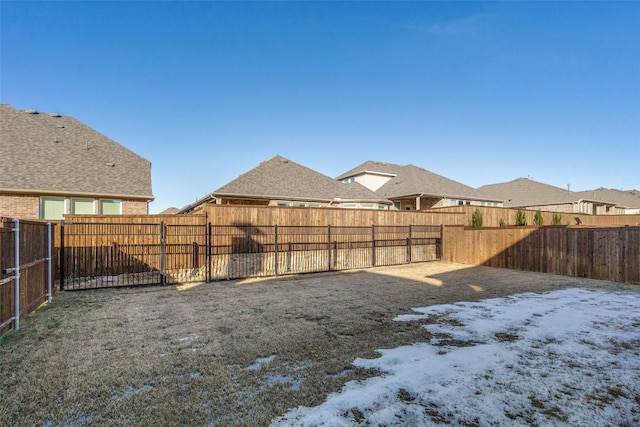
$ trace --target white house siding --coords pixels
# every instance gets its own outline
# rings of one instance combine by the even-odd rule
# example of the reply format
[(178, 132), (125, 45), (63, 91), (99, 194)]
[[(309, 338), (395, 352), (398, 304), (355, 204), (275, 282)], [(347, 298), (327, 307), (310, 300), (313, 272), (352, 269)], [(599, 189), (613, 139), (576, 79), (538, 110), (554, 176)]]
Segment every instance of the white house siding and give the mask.
[(376, 191), (383, 185), (389, 181), (393, 177), (386, 175), (382, 175), (366, 173), (365, 174), (359, 175), (355, 177), (355, 181), (359, 183), (372, 191)]

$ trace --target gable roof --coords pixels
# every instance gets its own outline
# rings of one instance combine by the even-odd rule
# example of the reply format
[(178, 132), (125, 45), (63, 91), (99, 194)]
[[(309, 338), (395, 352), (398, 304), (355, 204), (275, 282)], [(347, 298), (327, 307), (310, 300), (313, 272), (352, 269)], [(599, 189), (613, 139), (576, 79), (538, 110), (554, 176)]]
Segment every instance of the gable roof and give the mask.
[(640, 192), (632, 190), (626, 191), (613, 189), (599, 188), (598, 189), (579, 192), (574, 193), (583, 199), (596, 200), (614, 204), (621, 207), (638, 209), (636, 208), (640, 208)]
[(504, 207), (515, 207), (538, 206), (562, 204), (575, 203), (582, 199), (579, 195), (566, 189), (561, 188), (524, 178), (518, 178), (512, 181), (482, 186), (478, 189), (490, 196), (504, 199)]
[(390, 180), (377, 189), (376, 193), (383, 197), (391, 199), (402, 197), (422, 195), (436, 197), (445, 197), (455, 199), (467, 199), (485, 201), (503, 201), (499, 198), (493, 198), (476, 189), (414, 165), (400, 165), (369, 160), (349, 171), (339, 176), (338, 180), (367, 173), (391, 176)]
[(39, 113), (32, 110), (18, 110), (7, 104), (0, 104), (0, 158), (4, 159), (0, 178), (0, 191), (51, 194), (79, 195), (153, 200), (151, 185), (151, 163), (147, 160), (72, 117), (49, 113)]
[(193, 207), (212, 197), (235, 197), (292, 200), (318, 201), (329, 202), (366, 202), (392, 204), (389, 200), (385, 199), (358, 183), (344, 184), (318, 172), (278, 155), (266, 161), (216, 190), (185, 209)]

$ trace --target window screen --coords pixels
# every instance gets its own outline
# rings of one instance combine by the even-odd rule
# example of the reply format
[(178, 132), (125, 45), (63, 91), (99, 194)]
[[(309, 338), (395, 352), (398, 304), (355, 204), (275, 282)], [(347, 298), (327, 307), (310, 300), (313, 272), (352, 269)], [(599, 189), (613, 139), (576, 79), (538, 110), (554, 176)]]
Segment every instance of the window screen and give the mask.
[(119, 215), (121, 212), (121, 201), (117, 200), (100, 200), (100, 214), (107, 215)]
[(71, 199), (71, 214), (94, 214), (94, 203), (93, 199)]
[(40, 218), (48, 220), (62, 220), (65, 212), (65, 198), (59, 197), (41, 197), (40, 210)]

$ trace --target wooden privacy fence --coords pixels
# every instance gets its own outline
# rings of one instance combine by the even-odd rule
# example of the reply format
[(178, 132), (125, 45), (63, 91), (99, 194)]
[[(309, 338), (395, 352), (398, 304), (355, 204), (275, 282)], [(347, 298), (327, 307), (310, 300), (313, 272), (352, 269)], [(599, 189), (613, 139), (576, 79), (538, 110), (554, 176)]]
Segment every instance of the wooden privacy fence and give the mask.
[(216, 225), (195, 221), (191, 224), (143, 223), (119, 223), (66, 221), (60, 225), (60, 289), (79, 289), (204, 281), (363, 268), (441, 259), (442, 227), (425, 225), (349, 227), (343, 226), (258, 226), (250, 224)]
[(20, 319), (38, 307), (44, 301), (51, 300), (52, 294), (52, 239), (53, 231), (52, 224), (12, 219), (0, 218), (0, 334), (12, 327), (18, 331), (20, 324)]
[[(470, 226), (472, 215), (476, 210), (481, 213), (484, 227), (499, 227), (501, 219), (507, 225), (515, 226), (516, 222), (516, 216), (519, 209), (509, 208), (464, 205), (443, 208), (429, 209), (430, 213), (445, 215), (443, 224), (448, 225), (461, 225)], [(551, 225), (555, 214), (560, 220), (560, 225), (568, 226), (571, 225), (577, 225), (576, 219), (580, 219), (580, 224), (587, 226), (605, 227), (630, 226), (635, 226), (640, 225), (640, 214), (614, 215), (593, 215), (578, 213), (573, 213), (546, 211), (542, 210), (540, 213), (543, 220), (543, 225)], [(533, 226), (536, 210), (526, 210), (522, 210), (527, 225)], [(457, 222), (453, 222), (457, 217), (447, 216), (455, 213), (458, 213)]]
[(470, 228), (462, 226), (445, 226), (444, 231), (444, 246), (443, 259), (454, 262), (477, 265), (514, 269), (621, 282), (640, 284), (640, 227), (632, 227), (590, 228), (557, 226), (489, 228)]

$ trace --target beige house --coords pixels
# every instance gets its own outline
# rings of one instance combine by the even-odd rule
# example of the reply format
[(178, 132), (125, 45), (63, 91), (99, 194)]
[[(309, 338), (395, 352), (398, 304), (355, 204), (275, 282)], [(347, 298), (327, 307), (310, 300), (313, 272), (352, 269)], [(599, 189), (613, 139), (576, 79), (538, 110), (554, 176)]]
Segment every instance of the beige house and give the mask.
[(594, 192), (576, 192), (542, 183), (525, 178), (519, 178), (509, 182), (488, 185), (478, 188), (483, 192), (494, 197), (504, 199), (504, 207), (567, 213), (577, 213), (597, 215), (618, 214), (622, 213), (615, 202), (599, 196)]
[(64, 214), (148, 214), (148, 202), (153, 200), (151, 185), (151, 163), (143, 158), (74, 118), (53, 113), (44, 113), (31, 110), (18, 110), (7, 104), (0, 104), (0, 158), (3, 162), (0, 177), (0, 216), (24, 219), (42, 219), (57, 220), (62, 219)]
[(423, 210), (427, 209), (461, 205), (488, 206), (502, 206), (502, 199), (488, 196), (473, 188), (413, 165), (401, 165), (372, 161), (368, 161), (335, 178), (344, 183), (359, 183), (373, 191), (381, 197), (393, 201), (395, 210)]
[(313, 170), (280, 156), (275, 156), (204, 197), (181, 209), (179, 213), (187, 213), (199, 210), (204, 204), (209, 203), (225, 205), (251, 205), (305, 207), (329, 207), (375, 209), (392, 209), (393, 203), (358, 183), (345, 184)]
[(613, 189), (599, 188), (598, 189), (579, 192), (575, 193), (583, 199), (591, 199), (615, 204), (612, 214), (640, 214), (640, 191), (636, 190), (632, 190), (626, 191)]

